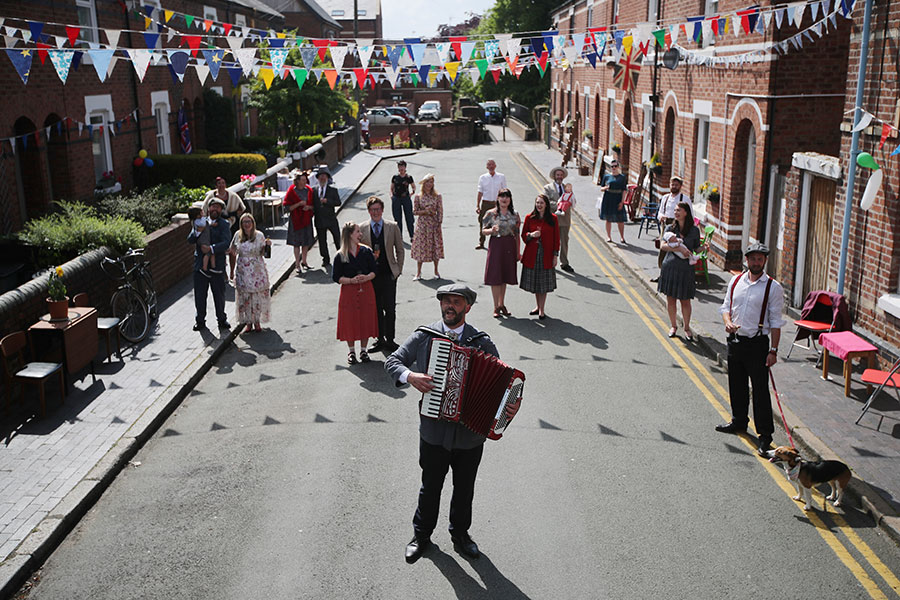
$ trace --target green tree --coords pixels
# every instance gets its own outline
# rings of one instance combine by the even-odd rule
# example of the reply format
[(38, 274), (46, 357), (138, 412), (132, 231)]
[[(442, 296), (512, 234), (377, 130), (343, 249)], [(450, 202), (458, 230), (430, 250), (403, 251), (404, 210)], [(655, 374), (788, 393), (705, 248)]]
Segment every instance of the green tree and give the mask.
[[(331, 123), (341, 120), (351, 110), (351, 103), (339, 88), (332, 90), (326, 81), (318, 82), (311, 72), (301, 89), (293, 77), (283, 79), (276, 76), (270, 88), (266, 89), (265, 85), (261, 78), (254, 79), (251, 83), (251, 94), (250, 105), (258, 108), (260, 121), (268, 131), (283, 133), (292, 141), (297, 139), (301, 134), (318, 132), (329, 127)], [(298, 49), (291, 49), (284, 64), (302, 69), (302, 61)]]
[[(552, 24), (551, 11), (559, 4), (559, 0), (496, 0), (493, 6), (487, 12), (474, 32), (480, 34), (507, 33), (526, 31), (531, 32), (548, 30)], [(501, 76), (497, 85), (489, 74), (479, 82), (476, 88), (476, 95), (483, 100), (499, 100), (507, 97), (520, 104), (531, 107), (549, 102), (550, 78), (535, 68), (527, 68), (517, 80), (514, 74), (508, 73)]]
[(205, 109), (206, 148), (215, 153), (231, 151), (235, 146), (234, 140), (235, 134), (235, 123), (233, 107), (231, 100), (223, 97), (207, 88), (203, 92), (203, 101)]

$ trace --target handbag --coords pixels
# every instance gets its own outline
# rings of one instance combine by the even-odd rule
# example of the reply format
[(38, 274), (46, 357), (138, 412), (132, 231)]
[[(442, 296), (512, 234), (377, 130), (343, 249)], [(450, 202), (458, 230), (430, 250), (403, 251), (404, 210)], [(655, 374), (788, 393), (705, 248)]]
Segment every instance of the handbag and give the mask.
[(661, 247), (661, 240), (659, 237), (654, 240), (654, 245), (656, 249), (660, 249)]

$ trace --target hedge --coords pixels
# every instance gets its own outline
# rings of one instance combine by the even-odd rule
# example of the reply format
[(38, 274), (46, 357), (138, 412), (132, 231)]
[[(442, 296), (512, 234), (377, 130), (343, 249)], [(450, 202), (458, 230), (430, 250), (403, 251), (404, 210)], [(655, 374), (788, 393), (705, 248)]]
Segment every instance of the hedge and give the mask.
[(149, 185), (166, 184), (179, 179), (189, 188), (202, 187), (213, 188), (217, 176), (224, 177), (228, 185), (239, 183), (241, 174), (262, 174), (267, 168), (267, 162), (264, 156), (257, 154), (214, 154), (205, 156), (179, 155), (153, 155), (154, 166), (148, 170)]
[(145, 232), (139, 224), (122, 216), (100, 215), (91, 207), (81, 203), (74, 203), (59, 201), (60, 212), (27, 221), (23, 229), (18, 235), (19, 239), (37, 248), (37, 259), (40, 267), (58, 265), (86, 252), (106, 246), (122, 253), (131, 248), (143, 247)]
[(155, 186), (142, 191), (133, 191), (126, 195), (108, 195), (100, 200), (98, 206), (102, 215), (119, 216), (138, 222), (148, 234), (169, 224), (172, 215), (186, 211), (194, 202), (203, 200), (209, 189), (208, 187), (194, 188), (186, 188), (177, 180), (171, 184)]
[(314, 145), (320, 143), (323, 139), (323, 135), (302, 135), (304, 136), (299, 136), (298, 140), (303, 148), (305, 149), (309, 148)]
[(245, 150), (249, 152), (253, 152), (261, 149), (272, 150), (276, 147), (277, 139), (273, 136), (245, 136), (239, 140), (239, 145)]

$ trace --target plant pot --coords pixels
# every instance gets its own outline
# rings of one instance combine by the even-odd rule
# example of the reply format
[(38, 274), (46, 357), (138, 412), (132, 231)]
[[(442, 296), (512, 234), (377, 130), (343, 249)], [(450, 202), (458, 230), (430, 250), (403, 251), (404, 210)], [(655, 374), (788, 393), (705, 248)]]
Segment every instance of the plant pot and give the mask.
[(50, 317), (51, 320), (64, 320), (68, 318), (68, 306), (69, 298), (67, 297), (63, 300), (53, 300), (49, 298), (46, 299), (47, 304)]
[(652, 173), (657, 176), (661, 176), (663, 173), (663, 168), (664, 167), (660, 166), (659, 167), (655, 167), (651, 168)]
[(579, 174), (583, 176), (586, 176), (590, 174), (590, 167), (586, 165), (583, 165), (579, 166)]

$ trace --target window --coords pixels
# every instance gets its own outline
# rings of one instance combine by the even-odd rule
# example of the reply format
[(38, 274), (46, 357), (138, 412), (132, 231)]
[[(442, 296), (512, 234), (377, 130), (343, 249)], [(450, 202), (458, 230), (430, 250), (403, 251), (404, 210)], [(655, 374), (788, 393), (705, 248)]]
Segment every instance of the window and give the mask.
[(587, 7), (586, 26), (589, 28), (593, 26), (593, 1), (589, 0)]
[(170, 113), (169, 96), (168, 91), (159, 91), (151, 92), (151, 100), (156, 128), (156, 149), (158, 154), (171, 154), (169, 114)]
[(358, 9), (357, 12), (357, 16), (359, 17), (366, 16), (367, 12), (365, 9)]
[(647, 20), (652, 23), (656, 23), (658, 19), (659, 0), (648, 0)]
[(590, 113), (589, 114), (590, 95), (589, 88), (585, 88), (584, 94), (583, 127), (589, 130), (588, 124)]
[(607, 147), (611, 150), (615, 142), (615, 138), (614, 134), (615, 128), (615, 98), (610, 96), (609, 100), (608, 139), (608, 143)]
[[(715, 44), (715, 36), (713, 35), (709, 20), (704, 20), (703, 26), (704, 24), (701, 47), (707, 47)], [(705, 0), (705, 16), (710, 17), (718, 14), (719, 12), (718, 4), (719, 4), (718, 0)], [(707, 31), (710, 35), (706, 35)]]
[(700, 206), (702, 199), (699, 188), (708, 179), (709, 163), (708, 157), (709, 151), (709, 116), (697, 116), (697, 123), (696, 154), (696, 162), (694, 184), (694, 204), (699, 208), (704, 208), (705, 206)]
[(203, 11), (203, 18), (213, 21), (218, 21), (217, 15), (217, 11), (214, 7), (204, 6)]
[(619, 9), (619, 0), (613, 0), (612, 5), (612, 21), (615, 25), (618, 23)]
[(240, 89), (241, 91), (241, 103), (244, 120), (244, 130), (243, 135), (247, 136), (251, 135), (251, 123), (249, 102), (250, 100), (250, 91), (248, 85), (242, 85)]
[(236, 14), (234, 22), (235, 26), (243, 28), (247, 26), (246, 16), (242, 14)]
[(644, 105), (643, 110), (643, 129), (644, 133), (642, 145), (642, 161), (646, 163), (651, 157), (651, 139), (650, 128), (652, 117), (652, 104), (650, 105)]
[(95, 0), (75, 0), (78, 23), (81, 29), (79, 34), (78, 39), (85, 42), (99, 42), (98, 33)]
[(336, 17), (341, 17), (345, 15), (345, 11), (341, 9), (336, 9), (331, 11), (331, 16)]

